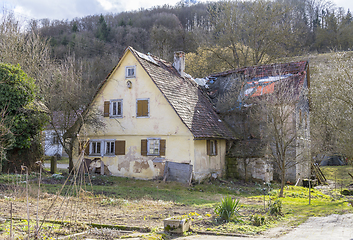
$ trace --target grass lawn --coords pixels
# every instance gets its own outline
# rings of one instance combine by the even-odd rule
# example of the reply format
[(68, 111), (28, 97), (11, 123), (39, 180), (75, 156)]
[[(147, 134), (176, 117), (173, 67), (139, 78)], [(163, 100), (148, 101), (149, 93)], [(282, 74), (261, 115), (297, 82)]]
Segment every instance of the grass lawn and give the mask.
[[(69, 158), (67, 157), (62, 157), (56, 161), (58, 162), (56, 163), (61, 164), (69, 164)], [(50, 163), (51, 161), (51, 157), (47, 156), (46, 156), (44, 160), (45, 163)]]
[(347, 187), (349, 184), (353, 184), (353, 179), (348, 173), (352, 174), (353, 176), (353, 166), (348, 165), (346, 166), (326, 166), (320, 167), (320, 168), (324, 174), (327, 179), (332, 181), (336, 182), (336, 187), (339, 188), (340, 188), (342, 184), (343, 187)]

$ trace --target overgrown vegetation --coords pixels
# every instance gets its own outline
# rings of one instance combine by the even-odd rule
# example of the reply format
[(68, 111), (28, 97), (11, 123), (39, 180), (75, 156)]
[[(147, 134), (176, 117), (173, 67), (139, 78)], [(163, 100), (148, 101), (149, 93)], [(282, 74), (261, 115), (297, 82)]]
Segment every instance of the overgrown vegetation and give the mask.
[(232, 199), (231, 196), (228, 196), (224, 197), (219, 205), (215, 207), (215, 212), (218, 218), (222, 221), (229, 222), (229, 221), (233, 221), (237, 222), (240, 221), (240, 216), (239, 212), (240, 208), (239, 199)]
[[(55, 224), (64, 224), (68, 227), (74, 227), (76, 223), (91, 228), (83, 223), (91, 222), (97, 227), (116, 229), (122, 229), (128, 227), (135, 227), (139, 231), (143, 231), (155, 229), (150, 235), (156, 237), (163, 237), (158, 232), (162, 230), (163, 219), (170, 217), (186, 217), (192, 219), (192, 227), (193, 231), (247, 234), (251, 235), (263, 232), (267, 229), (277, 225), (288, 226), (299, 224), (311, 216), (324, 216), (335, 213), (339, 214), (352, 212), (352, 208), (344, 195), (326, 193), (316, 189), (311, 189), (311, 205), (309, 205), (309, 188), (286, 186), (284, 193), (284, 198), (278, 199), (279, 188), (275, 184), (265, 197), (265, 203), (261, 186), (253, 183), (235, 182), (226, 183), (214, 180), (188, 187), (175, 182), (149, 181), (138, 180), (108, 176), (92, 175), (89, 182), (87, 174), (84, 179), (75, 182), (71, 177), (58, 198), (58, 204), (63, 206), (63, 210), (71, 213), (59, 218), (50, 213), (48, 221), (55, 220)], [(26, 220), (25, 175), (3, 174), (0, 178), (0, 185), (2, 189), (0, 196), (0, 210), (5, 213), (4, 217), (9, 218), (9, 203), (13, 203), (16, 210), (14, 217)], [(67, 174), (52, 175), (45, 172), (42, 183), (39, 210), (41, 219), (49, 207), (57, 214), (61, 211), (59, 206), (51, 205), (56, 193), (62, 188), (62, 183), (66, 181)], [(38, 174), (32, 173), (29, 177), (29, 193), (31, 206), (35, 206)], [(68, 230), (65, 234), (84, 231), (84, 227)], [(7, 230), (0, 233), (7, 235)], [(237, 213), (232, 218), (231, 213)], [(82, 186), (77, 189), (73, 186)], [(226, 216), (221, 220), (221, 215)], [(169, 235), (163, 235), (166, 239)], [(47, 230), (43, 230), (44, 235)]]

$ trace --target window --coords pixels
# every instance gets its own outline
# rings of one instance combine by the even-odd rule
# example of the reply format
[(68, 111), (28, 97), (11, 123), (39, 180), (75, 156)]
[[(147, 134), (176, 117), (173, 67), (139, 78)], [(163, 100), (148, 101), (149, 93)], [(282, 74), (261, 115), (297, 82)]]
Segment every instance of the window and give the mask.
[(104, 104), (104, 117), (122, 117), (123, 109), (123, 100), (121, 99), (117, 99), (119, 100), (115, 100), (105, 101)]
[(92, 141), (90, 144), (90, 155), (101, 155), (101, 142), (96, 141)]
[(217, 155), (217, 140), (207, 140), (207, 155), (208, 155), (212, 156)]
[(149, 100), (147, 99), (138, 99), (137, 102), (137, 110), (136, 117), (149, 117)]
[[(115, 141), (117, 140), (91, 140), (89, 146), (89, 152), (85, 150), (85, 154), (88, 154), (92, 156), (104, 156), (125, 155), (125, 141), (123, 140)], [(82, 150), (82, 147), (80, 147), (80, 150)]]
[(59, 137), (57, 136), (53, 136), (53, 142), (51, 143), (55, 144), (59, 144)]
[(141, 142), (141, 155), (146, 156), (165, 156), (166, 145), (166, 141), (165, 139), (153, 138), (150, 138), (146, 139), (142, 139)]
[(122, 117), (122, 100), (111, 100), (110, 103), (110, 116), (113, 117)]
[(134, 66), (128, 66), (124, 69), (126, 69), (126, 78), (134, 78), (136, 75), (136, 67)]
[(105, 155), (114, 155), (115, 153), (115, 142), (113, 141), (106, 141), (105, 144), (106, 146), (105, 151)]
[(148, 139), (147, 146), (147, 155), (157, 155), (158, 157), (160, 150), (160, 139)]

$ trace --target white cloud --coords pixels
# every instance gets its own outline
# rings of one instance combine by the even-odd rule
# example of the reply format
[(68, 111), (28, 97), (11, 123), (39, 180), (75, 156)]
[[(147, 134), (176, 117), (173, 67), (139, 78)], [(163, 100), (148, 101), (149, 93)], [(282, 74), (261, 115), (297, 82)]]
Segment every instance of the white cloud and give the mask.
[(115, 8), (114, 4), (112, 3), (108, 0), (97, 0), (101, 6), (102, 6), (104, 10), (109, 11), (113, 9), (114, 8)]

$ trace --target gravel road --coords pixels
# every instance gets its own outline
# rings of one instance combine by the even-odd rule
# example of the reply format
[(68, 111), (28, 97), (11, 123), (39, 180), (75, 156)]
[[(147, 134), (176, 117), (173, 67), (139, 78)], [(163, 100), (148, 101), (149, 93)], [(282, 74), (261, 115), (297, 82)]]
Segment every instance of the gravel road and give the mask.
[(222, 240), (265, 240), (273, 239), (280, 240), (353, 240), (353, 214), (338, 215), (334, 215), (336, 214), (325, 217), (313, 217), (309, 218), (306, 222), (293, 229), (287, 233), (280, 236), (275, 237), (271, 237), (259, 236), (249, 238), (245, 237), (212, 236), (208, 235), (201, 235), (185, 237), (176, 238), (182, 240)]

